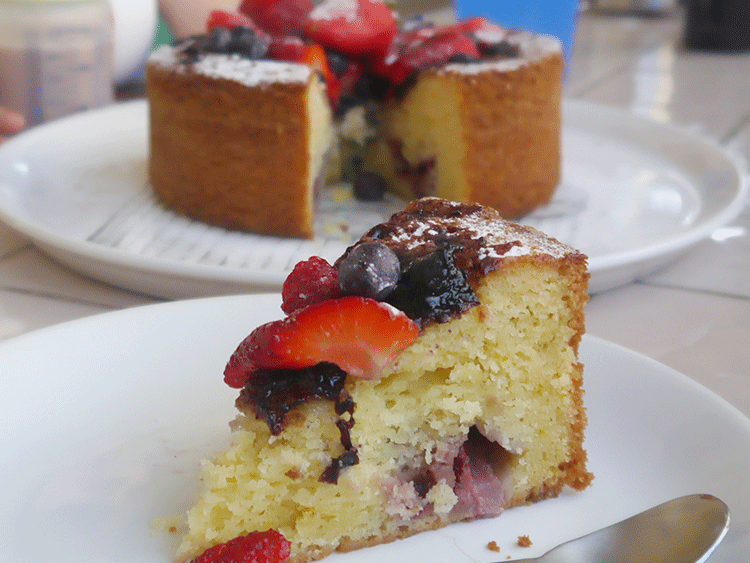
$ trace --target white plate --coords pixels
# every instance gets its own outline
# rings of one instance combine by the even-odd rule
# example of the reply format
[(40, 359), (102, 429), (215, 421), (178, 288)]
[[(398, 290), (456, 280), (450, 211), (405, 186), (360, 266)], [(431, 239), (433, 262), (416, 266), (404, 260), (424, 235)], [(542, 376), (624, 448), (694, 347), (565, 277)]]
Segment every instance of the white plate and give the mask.
[[(236, 392), (222, 383), (222, 369), (235, 346), (258, 323), (280, 317), (279, 298), (273, 295), (188, 300), (118, 311), (48, 328), (0, 344), (0, 396), (4, 397), (0, 417), (0, 483), (0, 559), (17, 563), (95, 563), (169, 563), (176, 538), (152, 533), (152, 519), (174, 515), (189, 505), (196, 492), (198, 461), (227, 442)], [(389, 561), (476, 563), (539, 555), (555, 544), (597, 529), (673, 497), (696, 492), (714, 494), (729, 504), (733, 516), (730, 531), (710, 562), (733, 563), (745, 560), (750, 550), (750, 487), (746, 486), (750, 461), (750, 420), (709, 391), (675, 371), (632, 352), (592, 337), (585, 337), (582, 348), (589, 424), (586, 442), (594, 484), (582, 493), (566, 492), (558, 498), (509, 510), (497, 518), (456, 525), (384, 546), (330, 557), (330, 561), (363, 563)], [(514, 545), (519, 535), (528, 535), (534, 544), (525, 550)], [(488, 541), (497, 541), (501, 554), (487, 550)]]
[[(42, 249), (70, 267), (105, 282), (160, 297), (175, 298), (255, 291), (278, 291), (289, 270), (298, 261), (316, 253), (332, 261), (366, 229), (383, 220), (403, 205), (397, 200), (371, 204), (354, 202), (345, 187), (327, 189), (321, 200), (315, 241), (272, 238), (226, 231), (174, 215), (155, 203), (146, 179), (148, 121), (146, 101), (138, 101), (78, 115), (28, 131), (0, 147), (0, 218), (31, 238)], [(673, 128), (614, 109), (571, 100), (565, 104), (563, 144), (563, 181), (552, 204), (523, 220), (585, 252), (590, 259), (592, 293), (616, 287), (651, 272), (735, 217), (740, 212), (747, 188), (739, 165), (715, 144)]]

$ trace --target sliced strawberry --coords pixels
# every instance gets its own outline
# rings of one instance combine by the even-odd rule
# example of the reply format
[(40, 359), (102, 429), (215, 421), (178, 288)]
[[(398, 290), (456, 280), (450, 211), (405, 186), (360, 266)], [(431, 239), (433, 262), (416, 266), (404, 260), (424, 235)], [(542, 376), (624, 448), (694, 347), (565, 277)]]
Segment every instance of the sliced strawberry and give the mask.
[(289, 314), (298, 309), (329, 299), (334, 299), (340, 297), (340, 290), (338, 276), (338, 270), (322, 258), (314, 256), (309, 259), (298, 263), (286, 279), (282, 288), (282, 303), (281, 307), (285, 314)]
[(268, 32), (274, 35), (283, 35), (302, 36), (304, 25), (307, 17), (313, 6), (311, 0), (243, 0), (239, 7), (239, 11), (249, 16)]
[(320, 44), (311, 44), (306, 47), (299, 62), (306, 64), (321, 72), (326, 82), (328, 96), (333, 106), (337, 107), (340, 91), (340, 82), (338, 78), (331, 69), (324, 49)]
[(476, 43), (460, 29), (452, 28), (447, 28), (416, 42), (405, 45), (401, 52), (386, 65), (385, 74), (394, 84), (400, 84), (410, 76), (412, 72), (421, 69), (446, 64), (453, 58), (460, 55), (475, 59), (479, 59), (481, 55)]
[(387, 304), (357, 296), (349, 296), (325, 301), (296, 311), (283, 320), (271, 322), (259, 327), (241, 343), (227, 366), (232, 366), (232, 374), (240, 371), (236, 368), (243, 363), (247, 366), (245, 381), (254, 367), (271, 369), (286, 368), (297, 369), (312, 366), (322, 362), (334, 363), (352, 376), (363, 379), (377, 379), (384, 368), (416, 340), (419, 333), (419, 326), (399, 310)]
[(244, 536), (240, 536), (229, 541), (210, 548), (194, 559), (192, 563), (284, 563), (288, 559), (290, 552), (290, 545), (283, 535), (274, 530), (268, 530), (264, 532), (252, 532)]
[(230, 358), (224, 370), (224, 382), (230, 387), (238, 389), (243, 388), (249, 376), (255, 368), (250, 354), (251, 348), (251, 340), (249, 335), (240, 344)]
[(304, 32), (306, 36), (326, 47), (353, 57), (376, 56), (386, 51), (396, 32), (396, 23), (392, 10), (380, 0), (326, 0), (310, 12), (304, 27)]
[(260, 29), (252, 19), (246, 15), (238, 12), (232, 12), (224, 10), (212, 10), (207, 21), (206, 27), (209, 32), (215, 27), (220, 26), (231, 30), (232, 29), (238, 26), (243, 26), (248, 27), (256, 31)]

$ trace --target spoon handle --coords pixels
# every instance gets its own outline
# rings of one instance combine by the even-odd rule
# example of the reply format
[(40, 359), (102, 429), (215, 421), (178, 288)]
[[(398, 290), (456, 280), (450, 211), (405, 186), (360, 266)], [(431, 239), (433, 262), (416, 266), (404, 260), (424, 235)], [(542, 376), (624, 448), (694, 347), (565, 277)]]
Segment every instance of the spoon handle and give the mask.
[(634, 563), (646, 561), (658, 561), (664, 563), (700, 563), (706, 560), (723, 538), (729, 527), (729, 511), (725, 503), (710, 495), (696, 494), (678, 498), (655, 507), (615, 524), (574, 540), (559, 545), (538, 558), (513, 560), (505, 563), (599, 563), (603, 561), (610, 563)]

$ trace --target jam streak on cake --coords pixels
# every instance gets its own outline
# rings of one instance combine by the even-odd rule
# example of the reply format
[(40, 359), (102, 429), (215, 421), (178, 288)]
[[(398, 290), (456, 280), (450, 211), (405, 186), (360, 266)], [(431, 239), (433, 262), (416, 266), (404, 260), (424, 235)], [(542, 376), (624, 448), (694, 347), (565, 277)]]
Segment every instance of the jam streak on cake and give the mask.
[(346, 373), (334, 364), (324, 362), (306, 368), (298, 369), (256, 369), (248, 380), (237, 399), (237, 407), (241, 409), (247, 405), (251, 405), (258, 417), (266, 420), (272, 435), (279, 435), (283, 429), (287, 413), (296, 406), (312, 399), (338, 400), (344, 391)]

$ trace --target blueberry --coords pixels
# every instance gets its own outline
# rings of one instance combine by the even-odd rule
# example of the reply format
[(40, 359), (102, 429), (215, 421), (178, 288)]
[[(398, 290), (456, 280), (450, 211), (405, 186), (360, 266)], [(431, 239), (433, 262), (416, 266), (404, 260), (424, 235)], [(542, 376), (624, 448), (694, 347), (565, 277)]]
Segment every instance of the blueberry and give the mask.
[(353, 182), (353, 192), (356, 199), (362, 201), (378, 201), (382, 200), (387, 188), (387, 184), (384, 178), (377, 173), (368, 171), (360, 171), (357, 175)]
[(229, 46), (231, 42), (231, 32), (227, 28), (220, 26), (215, 26), (207, 35), (204, 51), (210, 53), (229, 53)]
[(349, 60), (346, 56), (339, 52), (331, 49), (326, 49), (326, 57), (332, 72), (339, 78), (349, 69)]
[(453, 55), (448, 59), (448, 63), (458, 63), (465, 64), (478, 62), (480, 60), (475, 57), (469, 54), (461, 53), (457, 53)]
[(516, 58), (520, 56), (520, 49), (518, 45), (515, 45), (503, 40), (502, 42), (491, 44), (479, 44), (478, 46), (482, 55), (486, 57), (501, 58)]
[(361, 296), (383, 301), (395, 288), (400, 278), (400, 263), (398, 257), (392, 249), (383, 243), (375, 241), (369, 241), (358, 245), (351, 249), (338, 265), (340, 288), (344, 294)]
[(256, 35), (254, 31), (248, 27), (244, 26), (236, 26), (230, 33), (229, 52), (238, 54), (246, 58), (253, 59), (264, 58), (268, 49), (268, 41), (264, 41)]
[(387, 302), (401, 310), (411, 318), (422, 325), (427, 321), (433, 320), (439, 323), (447, 322), (458, 315), (474, 306), (478, 305), (479, 301), (470, 284), (466, 272), (455, 264), (452, 251), (449, 247), (441, 247), (427, 255), (413, 260), (405, 266), (397, 289), (388, 296)]

